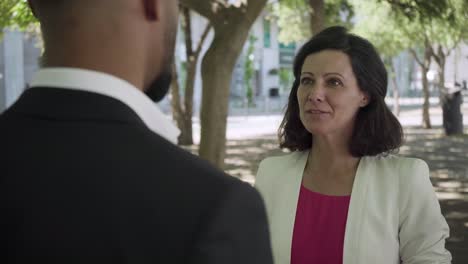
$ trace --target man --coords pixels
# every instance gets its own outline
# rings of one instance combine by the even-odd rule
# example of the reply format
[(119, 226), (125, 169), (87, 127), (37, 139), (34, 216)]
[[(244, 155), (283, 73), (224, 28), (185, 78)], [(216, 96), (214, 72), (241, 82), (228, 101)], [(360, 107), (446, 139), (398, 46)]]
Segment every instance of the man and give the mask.
[(175, 0), (30, 0), (29, 4), (41, 24), (45, 48), (43, 67), (32, 81), (31, 86), (10, 109), (0, 116), (0, 191), (2, 211), (1, 220), (1, 263), (45, 262), (53, 263), (272, 263), (265, 211), (260, 195), (250, 186), (224, 174), (171, 143), (177, 138), (177, 131), (149, 98), (160, 100), (168, 90), (178, 12)]

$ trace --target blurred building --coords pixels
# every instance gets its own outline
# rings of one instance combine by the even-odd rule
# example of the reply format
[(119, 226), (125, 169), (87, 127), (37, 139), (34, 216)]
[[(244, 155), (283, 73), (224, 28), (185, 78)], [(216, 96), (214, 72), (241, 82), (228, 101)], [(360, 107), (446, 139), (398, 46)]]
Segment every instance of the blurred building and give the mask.
[(41, 53), (41, 51), (37, 44), (38, 42), (34, 36), (28, 35), (18, 31), (12, 30), (4, 30), (3, 33), (2, 40), (0, 43), (0, 112), (1, 112), (12, 104), (24, 90), (31, 79), (34, 73), (38, 68), (38, 59)]

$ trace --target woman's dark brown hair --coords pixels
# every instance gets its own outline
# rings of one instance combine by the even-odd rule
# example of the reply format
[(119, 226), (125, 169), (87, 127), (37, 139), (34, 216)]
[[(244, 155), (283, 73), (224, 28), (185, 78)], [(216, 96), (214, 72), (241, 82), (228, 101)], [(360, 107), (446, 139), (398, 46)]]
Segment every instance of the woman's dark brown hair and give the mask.
[(295, 79), (290, 94), (284, 118), (279, 129), (280, 147), (295, 151), (301, 151), (311, 148), (313, 140), (312, 134), (306, 130), (299, 117), (299, 108), (297, 94), (302, 66), (307, 56), (325, 50), (336, 50), (344, 52), (350, 59), (353, 71), (360, 89), (370, 96), (369, 104), (358, 111), (352, 136), (349, 143), (349, 149), (351, 154), (356, 157), (369, 156), (388, 153), (398, 150), (403, 140), (403, 131), (399, 122), (389, 109), (384, 100), (387, 92), (387, 72), (381, 59), (373, 45), (365, 39), (349, 33), (345, 27), (335, 26), (324, 29), (302, 46), (295, 58), (293, 69)]

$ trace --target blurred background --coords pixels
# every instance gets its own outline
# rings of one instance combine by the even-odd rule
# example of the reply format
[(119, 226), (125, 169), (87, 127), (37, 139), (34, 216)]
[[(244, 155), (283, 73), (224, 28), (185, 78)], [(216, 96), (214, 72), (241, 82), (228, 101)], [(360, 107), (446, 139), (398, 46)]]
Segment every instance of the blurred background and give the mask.
[[(387, 104), (405, 128), (405, 144), (400, 150), (400, 154), (424, 159), (430, 165), (432, 181), (451, 231), (448, 247), (452, 252), (455, 264), (468, 263), (468, 0), (199, 0), (180, 0), (179, 26), (173, 71), (175, 76), (170, 93), (159, 105), (181, 130), (178, 141), (179, 145), (209, 161), (234, 176), (253, 184), (258, 163), (267, 156), (280, 155), (285, 151), (278, 148), (276, 135), (294, 78), (292, 68), (295, 53), (305, 41), (327, 26), (344, 25), (353, 32), (370, 40), (377, 48), (386, 64), (389, 77)], [(43, 50), (39, 26), (23, 0), (0, 0), (0, 113), (10, 106), (27, 87), (34, 73), (40, 66), (40, 59)]]

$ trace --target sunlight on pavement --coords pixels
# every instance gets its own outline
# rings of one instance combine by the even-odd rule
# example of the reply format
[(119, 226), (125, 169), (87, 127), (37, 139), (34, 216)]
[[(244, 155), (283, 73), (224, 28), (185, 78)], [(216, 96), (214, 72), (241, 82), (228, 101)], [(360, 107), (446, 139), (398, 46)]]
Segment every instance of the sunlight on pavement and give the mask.
[(448, 219), (460, 219), (467, 218), (468, 216), (468, 212), (451, 212), (447, 214), (444, 216)]
[(455, 199), (464, 200), (468, 200), (468, 195), (460, 194), (461, 193), (445, 192), (436, 192), (436, 195), (439, 200), (448, 200)]
[(457, 181), (448, 181), (444, 182), (438, 182), (437, 185), (438, 187), (445, 188), (458, 188), (463, 186), (463, 184), (461, 182)]

